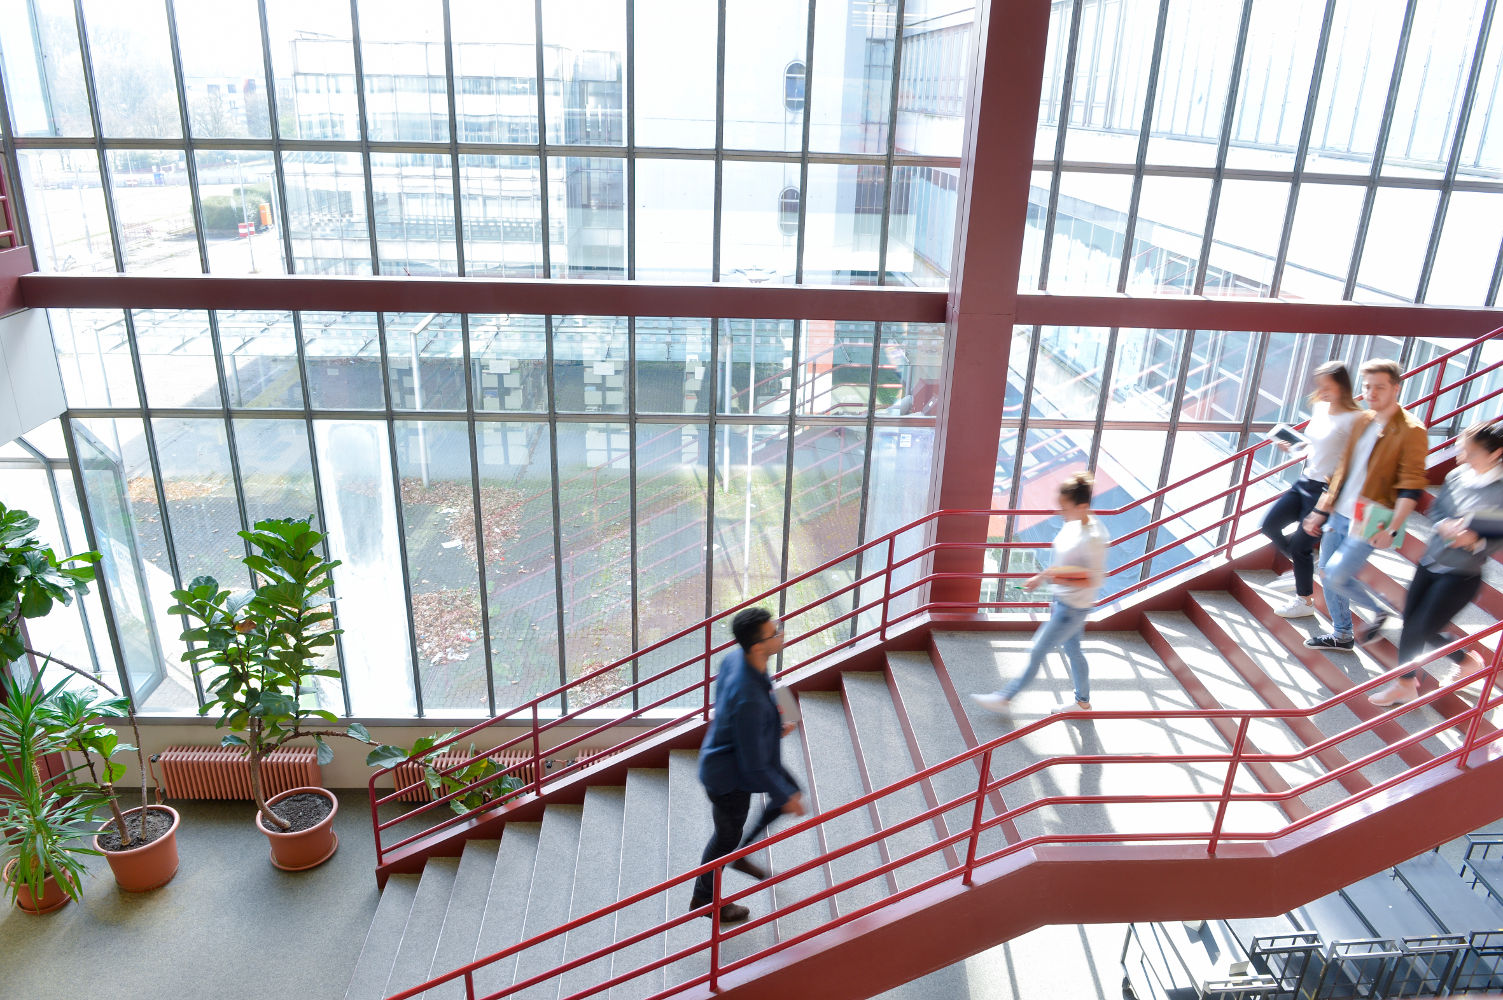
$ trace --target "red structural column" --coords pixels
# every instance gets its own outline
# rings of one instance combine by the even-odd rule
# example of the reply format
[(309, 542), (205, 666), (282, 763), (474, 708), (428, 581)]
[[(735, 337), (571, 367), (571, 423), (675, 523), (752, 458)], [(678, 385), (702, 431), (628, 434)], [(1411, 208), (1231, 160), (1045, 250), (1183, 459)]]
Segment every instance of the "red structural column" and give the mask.
[[(1051, 5), (1047, 0), (997, 0), (981, 7), (960, 176), (957, 233), (947, 312), (945, 398), (936, 429), (929, 509), (979, 509), (990, 508), (1012, 333), (1018, 302), (1018, 282)], [(942, 518), (936, 527), (935, 542), (985, 541), (987, 518)], [(974, 573), (982, 568), (982, 550), (938, 551), (934, 571)], [(935, 582), (931, 599), (969, 601), (978, 597), (979, 583), (975, 579)]]

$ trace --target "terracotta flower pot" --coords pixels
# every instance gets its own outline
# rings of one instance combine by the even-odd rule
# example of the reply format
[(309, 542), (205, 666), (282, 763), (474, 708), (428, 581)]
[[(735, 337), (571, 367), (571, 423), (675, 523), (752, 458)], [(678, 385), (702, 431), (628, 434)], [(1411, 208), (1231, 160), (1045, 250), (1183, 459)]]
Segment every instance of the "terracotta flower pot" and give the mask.
[[(48, 876), (44, 879), (42, 896), (40, 900), (35, 899), (29, 889), (23, 885), (16, 886), (17, 894), (16, 905), (25, 912), (38, 915), (52, 912), (62, 907), (69, 901), (69, 897), (52, 877)], [(18, 862), (13, 860), (4, 868), (3, 879), (10, 884), (12, 872)]]
[[(129, 892), (143, 892), (158, 888), (171, 880), (178, 869), (179, 861), (176, 838), (181, 816), (174, 810), (164, 805), (152, 805), (151, 810), (170, 814), (172, 824), (163, 835), (143, 846), (122, 851), (104, 851), (98, 836), (94, 837), (94, 847), (105, 855), (119, 888)], [(141, 812), (139, 808), (125, 812), (127, 819), (133, 814)]]
[(330, 813), (314, 826), (306, 830), (295, 832), (282, 832), (268, 828), (258, 810), (255, 817), (256, 827), (270, 840), (272, 864), (282, 870), (299, 871), (316, 867), (332, 856), (338, 846), (338, 838), (331, 826), (338, 809), (338, 799), (326, 789), (314, 787), (299, 787), (281, 793), (268, 799), (268, 806), (273, 806), (281, 800), (300, 793), (317, 794), (330, 800), (332, 807)]

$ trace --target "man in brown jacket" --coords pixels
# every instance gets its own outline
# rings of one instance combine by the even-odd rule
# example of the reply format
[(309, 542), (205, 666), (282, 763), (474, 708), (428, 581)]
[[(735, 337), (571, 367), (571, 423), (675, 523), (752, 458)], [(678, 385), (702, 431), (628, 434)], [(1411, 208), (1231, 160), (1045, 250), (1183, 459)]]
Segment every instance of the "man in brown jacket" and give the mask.
[[(1303, 525), (1312, 536), (1324, 532), (1321, 544), (1322, 578), (1333, 631), (1307, 639), (1305, 645), (1311, 648), (1353, 650), (1354, 634), (1350, 606), (1355, 604), (1371, 612), (1371, 623), (1362, 631), (1361, 642), (1373, 641), (1394, 610), (1382, 602), (1356, 577), (1375, 548), (1389, 548), (1428, 484), (1426, 469), (1428, 442), (1424, 424), (1399, 406), (1402, 369), (1396, 361), (1373, 359), (1361, 367), (1363, 393), (1368, 409), (1360, 414), (1348, 440), (1344, 454), (1319, 501)], [(1361, 498), (1394, 510), (1391, 527), (1363, 540), (1353, 522), (1355, 504)]]

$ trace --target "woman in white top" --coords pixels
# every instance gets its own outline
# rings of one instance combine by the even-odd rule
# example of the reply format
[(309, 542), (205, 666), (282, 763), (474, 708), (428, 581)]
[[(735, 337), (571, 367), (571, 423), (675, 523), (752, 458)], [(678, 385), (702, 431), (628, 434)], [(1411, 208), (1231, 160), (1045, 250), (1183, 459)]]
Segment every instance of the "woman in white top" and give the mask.
[(1034, 678), (1046, 655), (1057, 647), (1063, 649), (1074, 686), (1075, 705), (1067, 705), (1059, 711), (1090, 710), (1088, 667), (1079, 645), (1086, 619), (1098, 596), (1105, 573), (1105, 554), (1110, 538), (1102, 523), (1089, 512), (1094, 477), (1086, 471), (1069, 476), (1059, 488), (1059, 507), (1066, 524), (1053, 541), (1051, 565), (1025, 582), (1024, 588), (1031, 591), (1046, 582), (1053, 587), (1049, 618), (1036, 634), (1024, 672), (998, 692), (972, 696), (983, 708), (1000, 713), (1007, 712), (1012, 698)]
[[(1314, 551), (1319, 539), (1298, 528), (1318, 501), (1342, 454), (1360, 408), (1353, 396), (1351, 377), (1342, 362), (1332, 361), (1317, 367), (1313, 377), (1314, 390), (1310, 397), (1312, 415), (1304, 433), (1310, 443), (1300, 479), (1271, 506), (1262, 525), (1262, 531), (1272, 542), (1275, 549), (1292, 563), (1296, 597), (1274, 611), (1287, 619), (1313, 615)], [(1275, 444), (1286, 453), (1290, 450), (1289, 443), (1280, 441)], [(1285, 533), (1292, 525), (1295, 530), (1290, 534)]]

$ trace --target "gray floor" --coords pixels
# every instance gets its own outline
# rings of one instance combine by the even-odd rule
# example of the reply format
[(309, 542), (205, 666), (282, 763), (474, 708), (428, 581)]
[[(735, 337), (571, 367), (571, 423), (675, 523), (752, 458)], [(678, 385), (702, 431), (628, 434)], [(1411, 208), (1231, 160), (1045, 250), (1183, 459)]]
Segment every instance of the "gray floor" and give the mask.
[[(10, 907), (0, 912), (0, 995), (6, 1000), (48, 1000), (81, 996), (191, 998), (262, 996), (337, 999), (343, 997), (378, 899), (372, 875), (374, 857), (363, 790), (340, 792), (342, 806), (335, 822), (342, 843), (334, 858), (319, 869), (296, 875), (270, 867), (265, 839), (253, 830), (247, 803), (175, 803), (184, 818), (179, 833), (181, 867), (174, 881), (157, 892), (137, 895), (119, 892), (102, 860), (95, 859), (98, 875), (86, 883), (84, 900), (45, 917), (28, 916)], [(1122, 925), (1048, 926), (976, 956), (929, 981), (922, 980), (897, 993), (905, 1000), (969, 997), (973, 1000), (1115, 1000), (1120, 996)], [(1460, 849), (1453, 844), (1444, 851), (1449, 861), (1459, 859)]]

